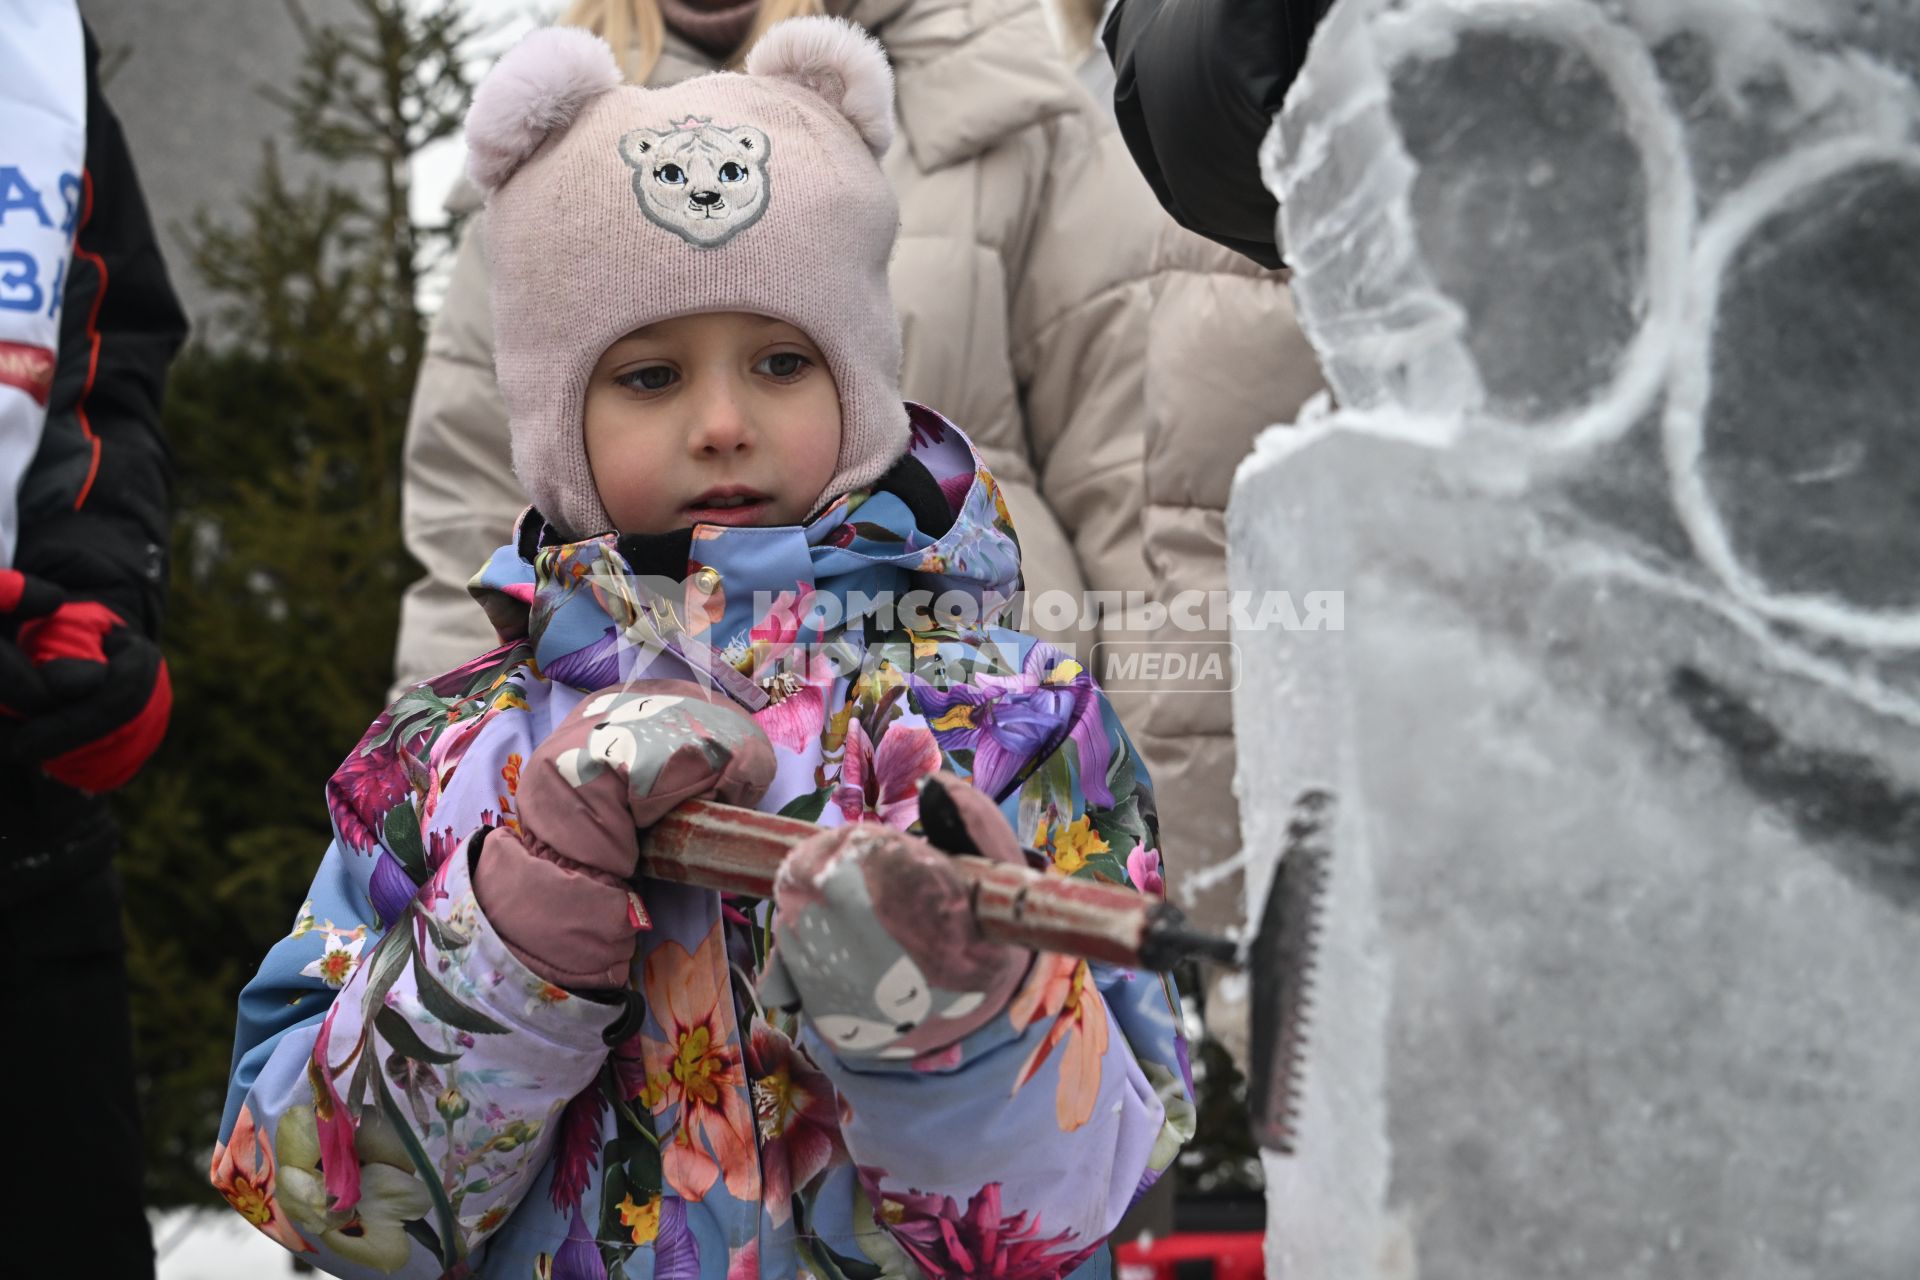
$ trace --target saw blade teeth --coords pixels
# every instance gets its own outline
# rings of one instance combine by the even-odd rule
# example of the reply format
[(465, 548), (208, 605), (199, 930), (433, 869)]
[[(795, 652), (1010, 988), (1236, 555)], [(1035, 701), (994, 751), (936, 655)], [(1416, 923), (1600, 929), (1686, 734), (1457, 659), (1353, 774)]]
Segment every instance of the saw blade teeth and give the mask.
[(1287, 826), (1285, 843), (1249, 954), (1255, 964), (1256, 999), (1254, 1013), (1255, 1118), (1263, 1144), (1283, 1154), (1293, 1154), (1297, 1148), (1307, 1065), (1309, 1016), (1316, 1005), (1317, 952), (1323, 933), (1323, 901), (1328, 881), (1329, 850), (1324, 842), (1332, 816), (1333, 796), (1323, 790), (1310, 790), (1299, 795)]

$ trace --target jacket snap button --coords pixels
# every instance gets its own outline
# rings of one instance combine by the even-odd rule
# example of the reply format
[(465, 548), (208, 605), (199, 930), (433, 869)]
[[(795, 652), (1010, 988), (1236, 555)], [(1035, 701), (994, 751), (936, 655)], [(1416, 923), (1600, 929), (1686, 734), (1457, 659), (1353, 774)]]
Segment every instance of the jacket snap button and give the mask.
[(700, 570), (694, 579), (694, 585), (704, 594), (712, 594), (719, 585), (722, 579), (720, 572), (710, 566)]

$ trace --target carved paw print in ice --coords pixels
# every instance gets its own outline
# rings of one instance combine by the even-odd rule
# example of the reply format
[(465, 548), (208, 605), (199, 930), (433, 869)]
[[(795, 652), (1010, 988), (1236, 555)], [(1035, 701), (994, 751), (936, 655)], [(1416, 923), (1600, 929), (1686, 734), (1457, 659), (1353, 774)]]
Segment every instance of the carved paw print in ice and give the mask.
[(1283, 201), (1283, 232), (1301, 315), (1343, 403), (1353, 408), (1399, 408), (1427, 417), (1474, 414), (1568, 443), (1616, 430), (1649, 395), (1655, 366), (1678, 311), (1678, 277), (1691, 211), (1678, 124), (1664, 113), (1627, 109), (1659, 94), (1647, 47), (1592, 4), (1548, 3), (1344, 5), (1330, 21), (1268, 152), (1272, 179)]
[(1263, 436), (1237, 474), (1228, 516), (1231, 586), (1254, 591), (1307, 583), (1343, 591), (1342, 633), (1244, 636), (1234, 714), (1243, 828), (1251, 862), (1285, 846), (1292, 796), (1338, 793), (1293, 1156), (1267, 1160), (1271, 1273), (1293, 1280), (1524, 1279), (1722, 1275), (1781, 1280), (1912, 1274), (1920, 1251), (1920, 1111), (1905, 1106), (1920, 1045), (1920, 493), (1920, 4), (1913, 0), (1336, 0), (1263, 153), (1300, 315), (1340, 402)]
[(1685, 316), (1676, 340), (1662, 424), (1675, 504), (1700, 555), (1739, 600), (1769, 617), (1858, 646), (1920, 648), (1920, 328), (1920, 145), (1869, 136), (1828, 140), (1769, 163), (1702, 227), (1689, 267)]
[(1262, 155), (1268, 181), (1282, 202), (1281, 227), (1299, 312), (1341, 403), (1440, 441), (1488, 436), (1565, 467), (1636, 432), (1659, 452), (1666, 501), (1698, 560), (1743, 609), (1800, 631), (1871, 648), (1920, 646), (1920, 483), (1913, 471), (1920, 365), (1912, 354), (1920, 324), (1920, 110), (1913, 78), (1920, 14), (1912, 4), (1814, 0), (1345, 0), (1328, 19)]

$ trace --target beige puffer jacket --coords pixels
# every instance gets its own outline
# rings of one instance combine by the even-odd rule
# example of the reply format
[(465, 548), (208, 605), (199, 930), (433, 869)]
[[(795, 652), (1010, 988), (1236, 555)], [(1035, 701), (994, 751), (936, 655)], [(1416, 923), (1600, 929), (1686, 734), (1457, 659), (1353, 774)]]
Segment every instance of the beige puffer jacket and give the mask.
[[(1262, 426), (1287, 419), (1319, 380), (1293, 320), (1283, 279), (1179, 229), (1159, 208), (1105, 112), (1074, 83), (1035, 0), (852, 0), (837, 7), (881, 39), (895, 65), (900, 132), (883, 164), (900, 198), (901, 230), (891, 272), (904, 335), (903, 391), (957, 422), (978, 445), (1003, 488), (1022, 543), (1027, 590), (1165, 591), (1224, 588), (1222, 513), (1232, 469)], [(454, 666), (494, 642), (464, 586), (526, 504), (510, 470), (505, 414), (492, 373), (482, 217), (471, 221), (429, 341), (408, 430), (403, 511), (407, 544), (429, 572), (405, 597), (396, 667), (406, 683)], [(1236, 851), (1229, 696), (1116, 691), (1114, 702), (1155, 778), (1169, 863), (1178, 876)], [(655, 79), (662, 83), (711, 68), (672, 35)], [(1041, 632), (1089, 650), (1096, 634)], [(1214, 894), (1202, 910), (1218, 924), (1226, 895)]]

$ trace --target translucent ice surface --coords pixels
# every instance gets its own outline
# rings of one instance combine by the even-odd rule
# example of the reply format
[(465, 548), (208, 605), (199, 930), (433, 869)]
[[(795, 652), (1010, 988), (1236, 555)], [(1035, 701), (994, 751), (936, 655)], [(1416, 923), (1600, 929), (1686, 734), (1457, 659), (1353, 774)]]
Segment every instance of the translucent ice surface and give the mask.
[(1344, 631), (1242, 634), (1238, 788), (1251, 858), (1273, 857), (1297, 798), (1318, 787), (1338, 798), (1297, 1156), (1268, 1159), (1272, 1274), (1287, 1280), (1548, 1280), (1647, 1276), (1804, 1280), (1920, 1275), (1920, 123), (1920, 3), (1864, 0), (1340, 0), (1264, 151), (1303, 324), (1323, 359), (1338, 405), (1266, 435), (1237, 478), (1228, 529), (1234, 589), (1345, 592)]

